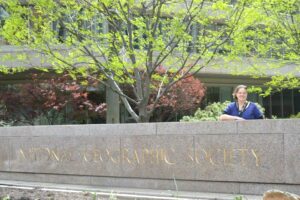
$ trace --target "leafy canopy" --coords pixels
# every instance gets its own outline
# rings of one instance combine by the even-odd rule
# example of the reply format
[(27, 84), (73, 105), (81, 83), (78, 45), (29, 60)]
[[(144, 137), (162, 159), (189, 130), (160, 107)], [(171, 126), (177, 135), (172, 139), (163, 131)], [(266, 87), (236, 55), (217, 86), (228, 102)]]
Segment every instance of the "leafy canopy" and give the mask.
[[(70, 0), (66, 1), (48, 0), (29, 0), (25, 1), (13, 0), (0, 0), (1, 4), (5, 7), (9, 15), (2, 28), (1, 35), (11, 44), (31, 48), (46, 55), (44, 62), (51, 62), (53, 69), (58, 73), (68, 72), (74, 79), (78, 78), (82, 79), (93, 78), (101, 81), (119, 95), (127, 110), (136, 122), (148, 121), (161, 97), (177, 82), (198, 72), (209, 65), (216, 58), (224, 53), (220, 50), (225, 47), (238, 29), (245, 10), (247, 9), (246, 0), (241, 0), (234, 4), (229, 0), (216, 0), (212, 1), (198, 0), (189, 1), (185, 0), (141, 0), (137, 1), (129, 0)], [(123, 83), (130, 85), (134, 96), (130, 97), (122, 88)], [(150, 110), (148, 105), (152, 91), (157, 91)], [(162, 66), (166, 69), (165, 73), (157, 73), (158, 69)]]

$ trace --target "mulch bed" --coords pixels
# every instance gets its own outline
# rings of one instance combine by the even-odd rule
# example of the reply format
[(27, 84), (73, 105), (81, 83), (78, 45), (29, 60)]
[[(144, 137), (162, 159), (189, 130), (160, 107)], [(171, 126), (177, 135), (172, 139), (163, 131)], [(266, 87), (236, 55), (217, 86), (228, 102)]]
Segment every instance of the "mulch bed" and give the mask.
[(46, 191), (39, 189), (28, 189), (8, 188), (0, 188), (0, 200), (108, 200), (111, 198), (104, 197), (100, 197), (100, 196), (93, 193), (87, 192), (70, 192), (50, 191)]

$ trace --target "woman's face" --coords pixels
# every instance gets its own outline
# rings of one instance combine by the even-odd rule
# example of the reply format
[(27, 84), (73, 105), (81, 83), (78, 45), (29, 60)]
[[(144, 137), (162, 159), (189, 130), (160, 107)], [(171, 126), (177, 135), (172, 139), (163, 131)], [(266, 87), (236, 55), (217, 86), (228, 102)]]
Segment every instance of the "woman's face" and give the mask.
[(246, 101), (247, 99), (247, 90), (245, 88), (241, 88), (237, 91), (236, 96), (238, 101)]

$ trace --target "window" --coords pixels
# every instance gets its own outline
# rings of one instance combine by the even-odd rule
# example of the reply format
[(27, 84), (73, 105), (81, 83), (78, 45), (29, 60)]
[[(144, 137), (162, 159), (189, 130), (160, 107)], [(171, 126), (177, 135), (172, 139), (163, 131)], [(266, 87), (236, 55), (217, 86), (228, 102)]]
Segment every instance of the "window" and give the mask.
[(266, 110), (265, 109), (265, 114), (266, 116), (271, 118), (272, 115), (282, 118), (288, 118), (293, 114), (297, 114), (300, 110), (300, 96), (299, 89), (296, 89), (292, 90), (284, 90), (280, 92), (275, 93), (270, 96), (263, 98), (263, 105)]
[(296, 115), (299, 111), (300, 113), (300, 93), (299, 89), (294, 89), (293, 92), (293, 96), (294, 108), (294, 112)]
[(204, 100), (206, 105), (211, 104), (209, 103), (219, 102), (220, 100), (220, 87), (207, 87), (206, 96), (205, 100)]
[(293, 114), (294, 114), (294, 110), (293, 106), (294, 108), (293, 95), (293, 90), (284, 90), (283, 92), (282, 90), (283, 103), (282, 101), (283, 105), (282, 103), (283, 109), (283, 117), (289, 118), (288, 117)]

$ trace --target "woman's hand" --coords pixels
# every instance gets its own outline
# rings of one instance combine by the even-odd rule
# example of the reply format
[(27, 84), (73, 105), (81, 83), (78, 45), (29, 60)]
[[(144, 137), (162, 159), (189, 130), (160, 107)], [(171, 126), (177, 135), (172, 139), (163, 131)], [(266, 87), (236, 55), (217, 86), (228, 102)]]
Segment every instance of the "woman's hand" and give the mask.
[(238, 117), (236, 115), (235, 120), (246, 120), (244, 118)]

